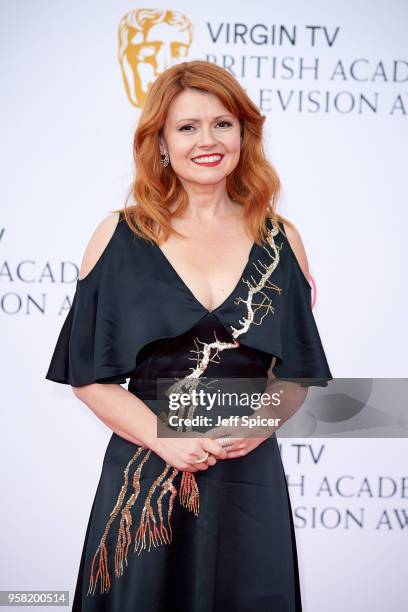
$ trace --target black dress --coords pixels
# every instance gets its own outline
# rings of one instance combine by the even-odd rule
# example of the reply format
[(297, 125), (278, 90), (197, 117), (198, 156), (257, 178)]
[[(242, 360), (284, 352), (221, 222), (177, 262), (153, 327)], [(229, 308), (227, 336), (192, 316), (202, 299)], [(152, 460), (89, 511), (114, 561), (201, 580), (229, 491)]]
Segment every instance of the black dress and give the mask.
[[(286, 480), (275, 433), (244, 457), (217, 461), (216, 465), (193, 474), (176, 470), (150, 449), (133, 444), (113, 433), (108, 444), (86, 533), (72, 611), (165, 612), (300, 612), (301, 606), (295, 536)], [(209, 311), (194, 296), (156, 244), (134, 236), (122, 213), (112, 238), (94, 268), (82, 281), (78, 279), (72, 305), (60, 332), (46, 379), (75, 386), (97, 383), (129, 383), (127, 388), (159, 415), (166, 411), (157, 380), (172, 379), (178, 388), (190, 389), (203, 379), (251, 377), (265, 382), (273, 357), (277, 358), (273, 372), (277, 378), (303, 378), (303, 384), (324, 386), (332, 379), (311, 308), (311, 289), (280, 227), (267, 218), (268, 238), (263, 246), (254, 243), (246, 266), (235, 289), (217, 309)]]

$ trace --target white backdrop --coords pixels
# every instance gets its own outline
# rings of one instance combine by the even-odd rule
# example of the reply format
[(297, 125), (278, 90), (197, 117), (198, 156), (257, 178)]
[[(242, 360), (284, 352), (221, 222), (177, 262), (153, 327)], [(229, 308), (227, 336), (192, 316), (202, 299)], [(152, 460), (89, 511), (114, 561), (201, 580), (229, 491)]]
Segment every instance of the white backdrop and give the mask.
[[(73, 291), (84, 247), (100, 219), (123, 203), (132, 172), (132, 137), (140, 111), (127, 96), (118, 58), (118, 27), (123, 15), (141, 6), (118, 0), (26, 1), (1, 3), (2, 143), (2, 212), (0, 225), (1, 269), (2, 481), (0, 589), (70, 589), (72, 599), (86, 525), (110, 432), (66, 387), (43, 380)], [(185, 59), (206, 59), (230, 67), (266, 116), (266, 149), (284, 184), (280, 210), (297, 225), (307, 250), (314, 289), (314, 313), (334, 377), (407, 377), (406, 202), (408, 75), (406, 32), (408, 5), (402, 1), (374, 2), (270, 1), (192, 3), (180, 0), (175, 5), (143, 3), (141, 7), (181, 11), (192, 24), (192, 41)], [(282, 455), (293, 499), (304, 612), (382, 611), (399, 612), (404, 609), (407, 533), (406, 444), (404, 440), (282, 439)], [(395, 493), (385, 498), (377, 490), (381, 475), (398, 483)], [(233, 31), (238, 22), (249, 29), (244, 38), (234, 40)], [(368, 478), (378, 493), (361, 492), (363, 478)], [(160, 59), (164, 67), (170, 60), (165, 43)], [(281, 26), (295, 39), (292, 44), (285, 35), (279, 40)], [(169, 31), (158, 29), (157, 36), (168, 42)], [(364, 519), (358, 527), (350, 512)], [(303, 475), (308, 485), (301, 489)]]

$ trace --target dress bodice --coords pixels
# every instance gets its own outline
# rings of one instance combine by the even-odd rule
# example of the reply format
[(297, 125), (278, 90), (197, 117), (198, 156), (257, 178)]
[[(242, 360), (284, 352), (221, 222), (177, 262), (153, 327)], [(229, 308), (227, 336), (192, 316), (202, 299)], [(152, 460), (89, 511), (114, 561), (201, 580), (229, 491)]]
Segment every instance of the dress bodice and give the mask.
[[(191, 358), (186, 358), (196, 338), (210, 346), (209, 351), (216, 351), (216, 342), (231, 344), (235, 348), (218, 347), (218, 371), (232, 372), (257, 371), (264, 376), (274, 356), (276, 360), (273, 372), (276, 377), (304, 380), (307, 385), (326, 385), (332, 378), (314, 318), (311, 303), (311, 287), (304, 276), (282, 228), (270, 218), (266, 219), (267, 239), (262, 245), (254, 244), (242, 275), (235, 288), (219, 307), (210, 311), (199, 302), (166, 259), (156, 244), (135, 235), (121, 212), (117, 226), (105, 250), (92, 270), (84, 279), (78, 280), (71, 307), (61, 329), (46, 377), (50, 380), (74, 386), (86, 385), (95, 382), (124, 384), (128, 378), (132, 389), (136, 380), (166, 371), (185, 371), (187, 363), (192, 364)], [(209, 360), (208, 372), (214, 367), (214, 361)]]
[[(268, 353), (237, 343), (232, 336), (224, 327), (216, 316), (209, 312), (202, 317), (191, 329), (175, 338), (158, 340), (147, 345), (140, 356), (140, 362), (133, 372), (128, 385), (128, 390), (146, 402), (154, 412), (169, 414), (168, 393), (189, 393), (192, 389), (208, 391), (213, 394), (219, 394), (227, 389), (236, 393), (250, 392), (255, 389), (264, 391), (268, 378), (268, 370), (272, 357)], [(211, 418), (219, 413), (221, 407), (219, 405), (211, 407)], [(205, 408), (197, 413), (206, 414)]]

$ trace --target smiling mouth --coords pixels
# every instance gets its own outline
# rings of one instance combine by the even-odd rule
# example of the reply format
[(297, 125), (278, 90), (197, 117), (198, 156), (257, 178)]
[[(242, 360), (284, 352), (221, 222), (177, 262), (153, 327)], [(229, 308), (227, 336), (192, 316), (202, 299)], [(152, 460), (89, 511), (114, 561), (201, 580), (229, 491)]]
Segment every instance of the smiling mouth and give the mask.
[(210, 166), (214, 166), (220, 163), (225, 155), (219, 154), (211, 154), (213, 155), (201, 156), (196, 158), (192, 158), (192, 161), (197, 165)]

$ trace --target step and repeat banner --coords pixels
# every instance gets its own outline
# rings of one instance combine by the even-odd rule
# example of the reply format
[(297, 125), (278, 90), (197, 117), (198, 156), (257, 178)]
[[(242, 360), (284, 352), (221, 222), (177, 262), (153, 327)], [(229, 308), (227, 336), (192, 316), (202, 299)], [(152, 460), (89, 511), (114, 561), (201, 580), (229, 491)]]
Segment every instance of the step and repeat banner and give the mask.
[[(67, 387), (44, 380), (59, 330), (71, 304), (83, 251), (94, 229), (109, 212), (123, 205), (132, 177), (132, 137), (148, 91), (157, 76), (173, 63), (200, 58), (230, 69), (265, 116), (265, 149), (283, 184), (278, 210), (297, 225), (308, 255), (315, 318), (336, 385), (325, 393), (331, 402), (304, 410), (300, 427), (277, 436), (290, 492), (296, 532), (304, 612), (384, 612), (402, 612), (405, 608), (408, 514), (408, 479), (406, 398), (408, 363), (406, 264), (407, 192), (406, 186), (408, 89), (407, 4), (399, 0), (342, 2), (228, 2), (140, 4), (119, 0), (75, 0), (67, 4), (48, 0), (26, 0), (18, 2), (1, 2), (2, 132), (2, 204), (0, 224), (1, 411), (2, 439), (1, 573), (0, 590), (65, 589), (73, 595), (86, 526), (110, 432)], [(398, 378), (397, 388), (380, 382)]]

